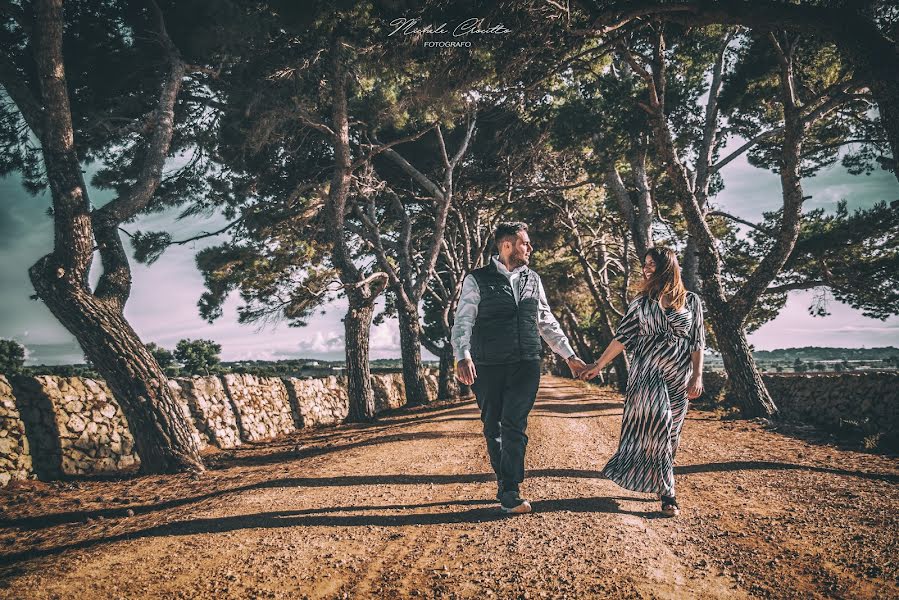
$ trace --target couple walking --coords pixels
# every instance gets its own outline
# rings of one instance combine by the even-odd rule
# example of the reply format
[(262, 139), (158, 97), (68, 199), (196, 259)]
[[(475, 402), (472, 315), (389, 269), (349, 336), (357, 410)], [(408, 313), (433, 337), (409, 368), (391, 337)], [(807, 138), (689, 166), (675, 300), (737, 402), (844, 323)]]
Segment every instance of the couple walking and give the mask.
[(542, 337), (554, 352), (564, 357), (573, 375), (583, 380), (593, 379), (624, 349), (631, 360), (618, 450), (602, 471), (602, 476), (631, 491), (656, 493), (660, 498), (664, 515), (678, 515), (673, 464), (689, 400), (701, 395), (704, 336), (702, 309), (698, 296), (683, 287), (676, 255), (668, 248), (653, 248), (643, 258), (643, 279), (636, 297), (631, 301), (611, 343), (596, 362), (588, 366), (577, 356), (550, 310), (539, 275), (527, 267), (532, 248), (525, 223), (501, 223), (493, 234), (498, 253), (487, 265), (472, 272), (464, 280), (452, 334), (458, 380), (473, 388), (479, 406), (490, 462), (497, 476), (497, 497), (505, 513), (522, 514), (532, 511), (529, 502), (521, 497), (519, 487), (524, 478), (527, 417), (534, 404), (540, 380)]

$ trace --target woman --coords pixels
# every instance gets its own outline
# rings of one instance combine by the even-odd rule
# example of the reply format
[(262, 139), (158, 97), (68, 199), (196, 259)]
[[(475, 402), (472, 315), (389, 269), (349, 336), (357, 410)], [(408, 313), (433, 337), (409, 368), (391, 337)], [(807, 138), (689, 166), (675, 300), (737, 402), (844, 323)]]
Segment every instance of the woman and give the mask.
[(579, 376), (584, 380), (595, 378), (623, 349), (629, 351), (631, 361), (618, 451), (603, 469), (603, 476), (632, 491), (657, 493), (661, 496), (663, 514), (670, 516), (680, 514), (675, 492), (673, 464), (689, 400), (701, 396), (704, 340), (703, 314), (699, 296), (684, 289), (676, 256), (670, 248), (653, 248), (644, 256), (643, 277), (638, 296), (630, 303), (613, 339), (600, 358)]

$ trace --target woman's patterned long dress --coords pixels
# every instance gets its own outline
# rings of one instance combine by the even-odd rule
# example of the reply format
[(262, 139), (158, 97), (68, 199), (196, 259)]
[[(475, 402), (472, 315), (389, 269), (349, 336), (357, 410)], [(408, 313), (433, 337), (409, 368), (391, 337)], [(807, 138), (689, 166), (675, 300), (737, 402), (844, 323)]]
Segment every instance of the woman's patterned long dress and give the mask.
[(623, 344), (631, 359), (618, 451), (603, 469), (602, 475), (629, 490), (674, 496), (674, 459), (687, 409), (687, 383), (692, 370), (691, 353), (704, 348), (703, 314), (700, 299), (695, 293), (688, 292), (685, 305), (681, 310), (663, 309), (657, 301), (641, 295), (632, 301), (616, 332), (615, 338)]

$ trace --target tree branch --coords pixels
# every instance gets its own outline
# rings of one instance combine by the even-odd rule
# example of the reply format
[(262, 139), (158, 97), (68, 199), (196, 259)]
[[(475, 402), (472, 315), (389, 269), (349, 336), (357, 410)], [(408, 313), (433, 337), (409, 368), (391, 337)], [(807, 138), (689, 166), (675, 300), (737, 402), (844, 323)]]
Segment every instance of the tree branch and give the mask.
[(759, 225), (722, 211), (715, 210), (707, 212), (707, 216), (720, 216), (741, 224), (745, 225), (760, 232), (765, 234), (770, 237), (775, 237), (777, 233)]
[(828, 282), (821, 280), (812, 280), (810, 281), (793, 283), (770, 287), (765, 290), (764, 294), (772, 294), (783, 293), (796, 290), (804, 290), (819, 287), (829, 286)]
[(118, 224), (133, 217), (146, 207), (161, 183), (163, 167), (170, 148), (174, 130), (174, 110), (186, 71), (186, 67), (177, 49), (168, 37), (162, 13), (154, 1), (150, 0), (149, 4), (157, 19), (158, 36), (167, 52), (169, 63), (169, 70), (152, 117), (151, 132), (135, 184), (123, 194), (99, 209), (92, 212), (94, 220)]

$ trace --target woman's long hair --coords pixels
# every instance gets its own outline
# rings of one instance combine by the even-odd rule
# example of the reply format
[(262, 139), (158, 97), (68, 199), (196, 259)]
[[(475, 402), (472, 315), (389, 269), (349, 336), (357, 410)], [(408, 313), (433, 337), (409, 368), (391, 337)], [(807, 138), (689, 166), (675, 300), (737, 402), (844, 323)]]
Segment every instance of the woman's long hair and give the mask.
[(671, 306), (677, 310), (682, 309), (686, 302), (686, 291), (681, 278), (681, 269), (674, 251), (667, 247), (654, 247), (647, 251), (643, 258), (644, 263), (647, 256), (651, 256), (655, 264), (655, 271), (649, 279), (642, 280), (638, 287), (638, 292), (653, 300), (659, 301), (663, 296), (667, 297)]

